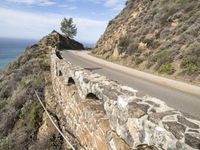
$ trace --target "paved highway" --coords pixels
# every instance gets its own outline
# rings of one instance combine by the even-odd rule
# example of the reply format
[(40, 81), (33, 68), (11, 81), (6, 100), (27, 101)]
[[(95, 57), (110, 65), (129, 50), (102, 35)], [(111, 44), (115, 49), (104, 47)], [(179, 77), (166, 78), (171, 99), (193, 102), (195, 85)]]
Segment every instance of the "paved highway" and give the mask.
[[(71, 63), (92, 71), (101, 75), (103, 75), (111, 79), (119, 82), (120, 84), (132, 87), (132, 88), (140, 91), (149, 95), (153, 97), (155, 97), (164, 101), (170, 106), (190, 116), (200, 119), (200, 95), (190, 94), (189, 93), (180, 91), (176, 89), (159, 84), (156, 83), (137, 76), (132, 75), (123, 71), (121, 71), (117, 68), (112, 68), (112, 62), (107, 62), (111, 64), (108, 66), (103, 65), (99, 59), (93, 58), (93, 60), (90, 60), (81, 56), (84, 52), (64, 51), (62, 53), (63, 58), (67, 61), (71, 62)], [(96, 60), (96, 62), (93, 61)]]

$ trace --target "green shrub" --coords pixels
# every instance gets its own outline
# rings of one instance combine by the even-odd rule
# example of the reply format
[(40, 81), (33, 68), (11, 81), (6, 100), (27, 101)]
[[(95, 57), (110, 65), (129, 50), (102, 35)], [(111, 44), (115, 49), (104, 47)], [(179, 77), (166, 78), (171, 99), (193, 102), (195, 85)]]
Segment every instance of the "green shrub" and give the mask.
[(199, 73), (199, 68), (198, 67), (194, 65), (192, 65), (188, 66), (185, 70), (186, 71), (188, 75), (193, 75), (191, 74)]
[(29, 125), (29, 126), (35, 129), (39, 128), (40, 127), (40, 123), (42, 122), (40, 122), (42, 115), (41, 115), (43, 112), (43, 110), (39, 102), (35, 102), (33, 105), (32, 109), (31, 110), (28, 115), (29, 117), (29, 122), (30, 120)]
[(1, 99), (0, 100), (0, 110), (2, 108), (7, 104), (5, 100)]
[(13, 100), (10, 96), (6, 101), (8, 105), (13, 106), (15, 101), (16, 100)]
[(52, 150), (55, 149), (62, 149), (62, 142), (63, 144), (62, 137), (58, 134), (52, 134), (52, 136), (51, 134), (45, 142), (47, 142), (44, 144), (47, 144), (43, 147), (46, 148), (47, 148), (51, 150), (52, 148)]
[(189, 67), (191, 65), (195, 65), (196, 66), (198, 62), (197, 62), (199, 58), (195, 56), (187, 56), (186, 59), (185, 57), (181, 63), (181, 67)]
[(130, 43), (129, 43), (127, 47), (127, 53), (129, 54), (133, 54), (137, 52), (139, 52), (138, 47), (138, 43), (134, 42)]
[(21, 116), (20, 117), (20, 125), (21, 127), (26, 126), (31, 129), (35, 130), (35, 131), (39, 128), (41, 123), (43, 110), (39, 102), (35, 102), (27, 104), (23, 107)]
[(168, 4), (166, 5), (164, 5), (162, 9), (164, 13), (162, 14), (160, 20), (159, 20), (161, 25), (163, 26), (169, 23), (168, 19), (175, 13), (176, 13), (178, 8), (177, 7), (176, 5)]
[(189, 2), (189, 0), (177, 0), (176, 2), (182, 5), (183, 5)]
[(190, 12), (188, 13), (190, 17), (191, 17), (200, 10), (197, 8), (190, 10)]
[(159, 67), (159, 72), (162, 73), (173, 74), (175, 72), (175, 68), (169, 64), (165, 65), (161, 65), (160, 69)]
[(135, 60), (135, 64), (138, 65), (142, 63), (144, 61), (140, 58), (136, 58)]
[(156, 53), (156, 55), (152, 57), (153, 62), (157, 62), (161, 60), (167, 56), (168, 55), (168, 51), (166, 50), (160, 50), (160, 51)]
[(189, 75), (196, 74), (194, 73), (199, 74), (200, 72), (200, 57), (196, 56), (187, 56), (187, 57), (183, 59), (181, 63), (181, 67), (184, 71), (185, 72)]
[(32, 135), (30, 131), (26, 128), (22, 128), (15, 130), (15, 132), (11, 133), (5, 138), (1, 140), (0, 146), (0, 150), (25, 150), (29, 149), (29, 145), (33, 139), (32, 140)]
[(129, 42), (128, 37), (121, 37), (119, 40), (118, 47), (121, 48), (127, 47), (129, 44)]
[(169, 51), (165, 50), (160, 50), (160, 51), (156, 53), (157, 54), (150, 58), (150, 61), (154, 61), (152, 62), (157, 63), (155, 67), (156, 70), (158, 70), (162, 64), (163, 65), (168, 64), (172, 62), (173, 58), (170, 53)]

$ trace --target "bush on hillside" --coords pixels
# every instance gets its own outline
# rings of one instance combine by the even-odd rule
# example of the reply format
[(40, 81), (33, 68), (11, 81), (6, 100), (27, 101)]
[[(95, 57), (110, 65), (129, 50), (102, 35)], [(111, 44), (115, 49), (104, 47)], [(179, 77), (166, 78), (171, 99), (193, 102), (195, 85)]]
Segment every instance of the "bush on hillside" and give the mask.
[(169, 64), (165, 65), (161, 65), (160, 69), (159, 67), (159, 71), (160, 73), (173, 74), (175, 72), (175, 68)]

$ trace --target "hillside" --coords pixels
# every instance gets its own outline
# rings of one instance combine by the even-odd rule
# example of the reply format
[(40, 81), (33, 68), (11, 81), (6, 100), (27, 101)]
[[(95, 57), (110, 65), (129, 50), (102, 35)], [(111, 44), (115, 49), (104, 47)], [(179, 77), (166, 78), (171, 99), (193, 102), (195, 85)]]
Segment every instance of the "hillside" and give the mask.
[[(50, 55), (51, 51), (56, 45), (62, 48), (66, 48), (83, 49), (82, 44), (68, 38), (64, 37), (58, 33), (54, 31), (34, 45), (27, 48), (24, 52), (18, 59), (13, 62), (6, 68), (0, 72), (0, 139), (0, 150), (7, 150), (14, 149), (18, 150), (37, 149), (62, 149), (62, 140), (61, 138), (55, 130), (49, 122), (48, 128), (44, 133), (38, 132), (43, 123), (47, 123), (48, 119), (44, 113), (43, 115), (43, 110), (35, 94), (34, 90), (36, 90), (42, 100), (46, 103), (45, 98), (45, 89), (51, 87), (50, 64)], [(38, 134), (40, 135), (44, 134), (49, 136), (43, 136), (42, 142), (38, 139)], [(50, 130), (52, 130), (50, 134)]]
[(170, 1), (162, 0), (158, 1), (154, 0), (128, 0), (125, 7), (120, 14), (110, 21), (108, 26), (105, 32), (96, 44), (96, 48), (93, 50), (93, 54), (106, 59), (113, 61), (135, 68), (139, 70), (151, 72), (173, 77), (183, 80), (200, 84), (200, 10), (200, 0), (168, 0)]

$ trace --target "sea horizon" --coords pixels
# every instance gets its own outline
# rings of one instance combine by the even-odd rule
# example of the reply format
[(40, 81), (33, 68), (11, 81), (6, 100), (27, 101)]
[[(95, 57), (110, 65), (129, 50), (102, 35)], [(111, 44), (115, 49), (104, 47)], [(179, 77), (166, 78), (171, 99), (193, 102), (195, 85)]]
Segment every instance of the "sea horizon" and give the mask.
[(32, 45), (37, 42), (37, 40), (31, 39), (23, 39), (7, 38), (0, 38), (0, 69), (2, 69), (11, 62), (15, 60), (27, 47)]
[[(40, 40), (32, 39), (26, 39), (8, 38), (4, 38), (0, 37), (0, 70), (4, 68), (10, 63), (16, 59), (23, 53), (26, 48), (36, 43)], [(88, 42), (81, 42), (83, 43), (85, 47), (93, 47), (95, 44), (96, 43)]]

